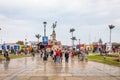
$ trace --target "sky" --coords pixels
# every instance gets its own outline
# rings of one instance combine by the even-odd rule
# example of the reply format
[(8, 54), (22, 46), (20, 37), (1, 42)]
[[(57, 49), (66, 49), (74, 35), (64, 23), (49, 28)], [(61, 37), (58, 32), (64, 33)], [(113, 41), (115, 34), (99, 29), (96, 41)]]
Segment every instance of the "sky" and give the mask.
[[(56, 20), (57, 22), (57, 26), (55, 30), (56, 30), (57, 40), (61, 41), (63, 45), (71, 45), (71, 33), (69, 32), (70, 28), (74, 28), (75, 30), (74, 35), (77, 39), (77, 41), (75, 41), (75, 45), (79, 43), (79, 38), (81, 43), (87, 43), (87, 44), (98, 41), (100, 37), (102, 39), (103, 43), (109, 42), (109, 37), (110, 33), (108, 25), (114, 25), (115, 27), (112, 31), (112, 42), (120, 42), (120, 0), (0, 0), (0, 29), (1, 27), (0, 34), (0, 43), (14, 43), (20, 40), (24, 42), (26, 37), (28, 42), (29, 41), (37, 41), (36, 37), (35, 39), (35, 34), (39, 34), (43, 36), (44, 34), (44, 27), (43, 22), (46, 21), (47, 23), (46, 27), (47, 27), (46, 31), (48, 31), (46, 33), (49, 38), (52, 33), (52, 25)], [(42, 42), (42, 37), (41, 40)]]

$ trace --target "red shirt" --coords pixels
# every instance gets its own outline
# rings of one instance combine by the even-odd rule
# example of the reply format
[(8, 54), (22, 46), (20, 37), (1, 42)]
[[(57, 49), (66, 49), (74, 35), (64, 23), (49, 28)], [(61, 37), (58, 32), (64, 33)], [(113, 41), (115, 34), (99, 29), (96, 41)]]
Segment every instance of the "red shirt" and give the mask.
[(71, 52), (71, 55), (74, 56), (74, 52)]
[(60, 50), (56, 50), (56, 56), (60, 56)]

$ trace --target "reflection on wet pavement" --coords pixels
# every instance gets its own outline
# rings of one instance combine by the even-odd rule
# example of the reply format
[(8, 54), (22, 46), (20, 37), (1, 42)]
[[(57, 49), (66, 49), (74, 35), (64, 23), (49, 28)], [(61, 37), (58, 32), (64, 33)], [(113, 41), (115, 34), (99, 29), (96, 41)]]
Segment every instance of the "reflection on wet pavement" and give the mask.
[(38, 57), (28, 57), (17, 59), (11, 59), (11, 61), (10, 62), (2, 61), (0, 63), (0, 80), (120, 80), (120, 67), (117, 67), (104, 64), (100, 63), (92, 62), (91, 61), (85, 62), (78, 62), (78, 60), (76, 59), (72, 60), (70, 59), (69, 63), (65, 63), (64, 59), (63, 62), (64, 63), (58, 64), (53, 62), (51, 58), (48, 59), (48, 61), (43, 61), (40, 57), (36, 56)]
[(5, 63), (4, 61), (4, 69), (7, 70), (8, 70), (10, 61), (6, 61)]

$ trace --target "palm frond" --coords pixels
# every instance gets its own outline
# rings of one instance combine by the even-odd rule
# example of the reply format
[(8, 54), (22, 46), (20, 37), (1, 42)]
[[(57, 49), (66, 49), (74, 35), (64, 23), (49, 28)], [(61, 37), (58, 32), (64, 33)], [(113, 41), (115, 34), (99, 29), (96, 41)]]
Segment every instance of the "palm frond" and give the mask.
[(109, 25), (109, 29), (112, 29), (116, 26), (113, 25)]
[(70, 32), (74, 32), (75, 30), (76, 29), (72, 28), (71, 27)]
[(77, 40), (76, 37), (72, 37), (71, 39), (73, 40)]

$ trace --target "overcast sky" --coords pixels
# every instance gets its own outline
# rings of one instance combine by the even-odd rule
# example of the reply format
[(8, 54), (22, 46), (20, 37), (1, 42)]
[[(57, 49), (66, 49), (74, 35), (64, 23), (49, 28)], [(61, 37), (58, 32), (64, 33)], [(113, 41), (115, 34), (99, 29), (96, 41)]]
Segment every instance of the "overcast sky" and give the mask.
[[(28, 41), (37, 41), (36, 37), (35, 39), (35, 34), (41, 34), (42, 36), (44, 35), (43, 28), (44, 30), (43, 23), (45, 20), (47, 23), (47, 35), (50, 39), (50, 34), (52, 33), (52, 29), (51, 27), (53, 22), (57, 21), (57, 29), (56, 27), (57, 40), (59, 40), (63, 43), (61, 44), (71, 44), (71, 39), (70, 41), (71, 34), (69, 33), (69, 29), (71, 28), (75, 28), (74, 36), (78, 39), (81, 39), (81, 43), (87, 43), (97, 41), (100, 39), (98, 38), (102, 38), (103, 42), (108, 42), (109, 40), (109, 30), (108, 25), (112, 24), (116, 26), (112, 31), (112, 42), (120, 42), (120, 0), (0, 0), (0, 26), (2, 29), (0, 32), (0, 36), (2, 44), (5, 40), (6, 43), (15, 42), (19, 40), (25, 41), (25, 39), (26, 37)], [(78, 42), (78, 40), (74, 43), (77, 44)]]

